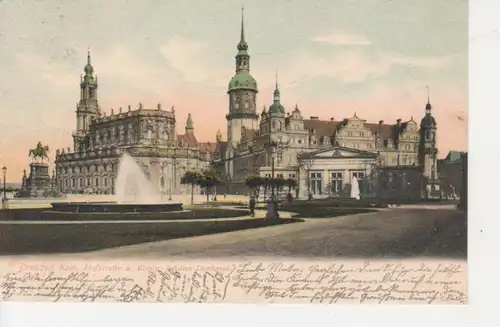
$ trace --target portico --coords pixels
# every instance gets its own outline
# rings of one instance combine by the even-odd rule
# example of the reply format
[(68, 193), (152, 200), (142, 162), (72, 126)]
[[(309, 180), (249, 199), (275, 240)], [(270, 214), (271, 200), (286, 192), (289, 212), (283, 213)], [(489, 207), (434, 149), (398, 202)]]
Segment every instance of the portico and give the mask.
[(377, 154), (371, 152), (337, 146), (332, 147), (311, 152), (303, 153), (298, 156), (299, 168), (298, 174), (299, 194), (300, 198), (307, 198), (309, 189), (314, 198), (330, 196), (341, 196), (349, 194), (351, 181), (354, 176), (358, 179), (361, 193), (365, 191), (368, 186), (365, 183), (366, 179), (371, 173), (377, 162)]

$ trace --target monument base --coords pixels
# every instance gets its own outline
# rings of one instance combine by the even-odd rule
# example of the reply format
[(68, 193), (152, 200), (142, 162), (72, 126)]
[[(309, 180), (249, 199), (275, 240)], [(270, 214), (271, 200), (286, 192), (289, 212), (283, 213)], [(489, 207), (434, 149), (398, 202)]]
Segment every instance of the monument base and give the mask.
[(49, 175), (48, 164), (44, 163), (37, 163), (35, 162), (30, 164), (30, 173), (27, 178), (23, 180), (23, 185), (19, 193), (19, 197), (25, 198), (36, 197), (42, 197), (49, 193), (53, 187), (51, 179)]
[(266, 219), (275, 220), (280, 219), (279, 215), (277, 202), (274, 200), (272, 200), (268, 202), (268, 203), (266, 215)]

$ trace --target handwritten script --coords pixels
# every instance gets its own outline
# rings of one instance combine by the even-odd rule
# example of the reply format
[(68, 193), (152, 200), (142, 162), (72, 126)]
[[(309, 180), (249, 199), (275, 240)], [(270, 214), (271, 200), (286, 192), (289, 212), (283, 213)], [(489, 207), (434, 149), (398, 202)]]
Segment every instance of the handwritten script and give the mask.
[(179, 265), (136, 264), (84, 263), (79, 264), (55, 263), (18, 262), (0, 266), (2, 273), (0, 281), (0, 301), (31, 301), (132, 302), (233, 302), (308, 303), (355, 303), (370, 304), (377, 303), (462, 304), (467, 303), (466, 262), (380, 262), (358, 261), (299, 263), (262, 261), (233, 263), (222, 265), (183, 264)]

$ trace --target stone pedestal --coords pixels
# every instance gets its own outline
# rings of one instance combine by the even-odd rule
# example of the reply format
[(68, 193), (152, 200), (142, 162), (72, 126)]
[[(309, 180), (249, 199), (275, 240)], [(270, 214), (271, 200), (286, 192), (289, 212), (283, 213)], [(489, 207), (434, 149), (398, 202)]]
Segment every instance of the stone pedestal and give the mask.
[(278, 203), (274, 200), (272, 200), (268, 202), (268, 203), (266, 215), (266, 219), (275, 220), (276, 220), (280, 219), (278, 209)]
[(48, 164), (44, 163), (30, 163), (30, 172), (29, 176), (26, 180), (20, 193), (20, 197), (34, 197), (43, 196), (44, 192), (51, 189), (51, 179), (49, 175)]

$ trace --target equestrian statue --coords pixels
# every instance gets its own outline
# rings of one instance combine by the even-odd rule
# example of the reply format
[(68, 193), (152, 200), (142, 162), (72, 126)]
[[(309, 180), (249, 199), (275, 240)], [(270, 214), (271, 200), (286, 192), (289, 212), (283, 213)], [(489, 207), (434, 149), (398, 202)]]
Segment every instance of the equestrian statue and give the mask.
[(49, 149), (49, 147), (45, 145), (45, 146), (39, 141), (35, 149), (30, 149), (29, 153), (29, 157), (35, 160), (40, 159), (41, 161), (42, 164), (45, 157), (48, 161), (49, 159), (48, 155)]

